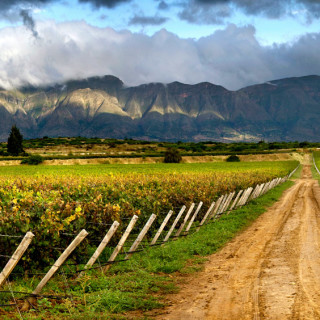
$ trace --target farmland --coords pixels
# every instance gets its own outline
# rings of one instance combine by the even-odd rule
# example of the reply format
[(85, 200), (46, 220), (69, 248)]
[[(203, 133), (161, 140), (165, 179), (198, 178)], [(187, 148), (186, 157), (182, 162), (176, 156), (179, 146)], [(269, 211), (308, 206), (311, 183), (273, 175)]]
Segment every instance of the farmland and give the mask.
[[(35, 234), (35, 239), (12, 275), (13, 279), (29, 270), (46, 270), (60, 254), (57, 248), (65, 248), (75, 234), (84, 228), (89, 232), (88, 238), (72, 257), (73, 263), (80, 264), (86, 261), (92, 251), (105, 234), (109, 224), (116, 220), (120, 222), (120, 227), (109, 247), (114, 247), (128, 222), (134, 214), (140, 216), (133, 232), (138, 233), (152, 212), (158, 216), (150, 232), (150, 236), (157, 229), (168, 211), (172, 208), (176, 215), (182, 205), (189, 205), (193, 202), (204, 202), (203, 212), (199, 215), (200, 219), (211, 202), (221, 195), (259, 184), (280, 176), (285, 176), (298, 165), (294, 160), (284, 162), (259, 162), (187, 164), (119, 165), (59, 166), (13, 166), (0, 168), (0, 198), (1, 202), (0, 233), (19, 236), (30, 230)], [(210, 231), (210, 239), (203, 232), (191, 237), (192, 246), (183, 239), (168, 245), (168, 249), (152, 248), (148, 257), (134, 256), (141, 268), (138, 272), (143, 279), (138, 280), (139, 275), (129, 266), (114, 266), (112, 270), (120, 270), (120, 275), (99, 279), (112, 291), (116, 290), (122, 298), (109, 296), (106, 300), (98, 303), (97, 310), (120, 311), (141, 308), (152, 308), (159, 305), (150, 296), (147, 300), (144, 296), (154, 289), (167, 291), (167, 279), (153, 273), (162, 272), (168, 273), (182, 269), (184, 265), (195, 253), (208, 254), (212, 252), (228, 240), (240, 229), (262, 212), (263, 208), (252, 205), (239, 215), (231, 214), (214, 225), (214, 229)], [(11, 254), (21, 239), (0, 237), (0, 254)], [(90, 297), (91, 311), (96, 303), (101, 285), (93, 279), (88, 286), (97, 286)], [(26, 285), (18, 281), (14, 284), (17, 291), (29, 291), (33, 285), (29, 279)], [(65, 284), (57, 282), (48, 287), (49, 292), (60, 293)], [(137, 295), (130, 306), (124, 302), (132, 298), (133, 287), (129, 283), (134, 284)], [(107, 248), (105, 256), (101, 256), (102, 263), (110, 253), (111, 248)], [(118, 292), (115, 285), (120, 282), (125, 287)], [(64, 305), (62, 309), (65, 311), (69, 308)], [(76, 292), (80, 288), (74, 284)], [(64, 313), (61, 318), (67, 318)]]
[[(287, 174), (295, 168), (297, 162), (286, 162), (225, 163), (189, 164), (128, 165), (65, 166), (34, 166), (6, 167), (0, 168), (1, 233), (21, 235), (30, 230), (36, 234), (37, 244), (29, 252), (29, 259), (38, 265), (50, 263), (55, 255), (54, 249), (48, 249), (48, 244), (62, 246), (69, 240), (60, 236), (62, 232), (75, 233), (83, 228), (92, 233), (98, 238), (104, 236), (105, 230), (102, 226), (116, 220), (125, 224), (127, 220), (135, 214), (140, 217), (136, 228), (142, 227), (152, 212), (159, 217), (153, 227), (157, 228), (167, 212), (171, 209), (175, 212), (184, 204), (189, 205), (193, 202), (198, 203), (203, 200), (204, 207), (209, 207), (210, 203), (219, 196), (228, 192), (237, 191)], [(13, 246), (17, 240), (8, 238), (0, 244), (2, 250), (9, 245)], [(25, 264), (30, 260), (26, 259)]]

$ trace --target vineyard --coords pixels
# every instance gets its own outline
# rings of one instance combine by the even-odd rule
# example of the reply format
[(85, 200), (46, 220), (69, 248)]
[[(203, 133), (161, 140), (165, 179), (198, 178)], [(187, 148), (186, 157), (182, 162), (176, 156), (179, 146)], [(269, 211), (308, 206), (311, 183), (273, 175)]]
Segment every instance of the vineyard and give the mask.
[[(30, 230), (36, 235), (37, 243), (30, 251), (24, 262), (25, 267), (30, 261), (37, 265), (44, 265), (51, 262), (55, 255), (54, 249), (48, 247), (65, 246), (68, 239), (64, 239), (60, 233), (75, 233), (84, 228), (96, 238), (103, 237), (106, 229), (101, 226), (110, 224), (115, 220), (121, 223), (135, 214), (140, 217), (135, 227), (142, 227), (152, 212), (159, 217), (153, 228), (158, 228), (159, 224), (169, 210), (176, 212), (184, 205), (188, 205), (202, 201), (205, 207), (209, 207), (212, 201), (218, 198), (221, 194), (236, 191), (269, 181), (276, 177), (285, 175), (296, 167), (296, 162), (279, 162), (277, 163), (245, 163), (240, 165), (228, 164), (166, 165), (118, 166), (62, 167), (45, 167), (25, 168), (26, 172), (21, 172), (21, 168), (7, 168), (0, 171), (1, 176), (0, 201), (0, 233), (7, 234), (23, 235)], [(16, 239), (8, 238), (6, 242), (1, 241), (1, 253), (6, 248), (16, 246)]]
[[(102, 263), (106, 261), (112, 250), (122, 236), (129, 222), (135, 214), (138, 218), (131, 236), (135, 237), (146, 223), (152, 213), (157, 217), (147, 233), (144, 241), (148, 242), (158, 229), (169, 211), (173, 211), (172, 220), (176, 218), (181, 207), (202, 202), (203, 206), (195, 222), (195, 227), (199, 224), (213, 201), (215, 201), (222, 195), (231, 193), (235, 194), (241, 190), (268, 182), (275, 178), (286, 176), (296, 168), (297, 161), (285, 162), (229, 163), (185, 164), (181, 165), (118, 165), (35, 167), (10, 167), (0, 169), (0, 207), (0, 255), (9, 257), (18, 245), (26, 231), (32, 231), (35, 236), (32, 243), (15, 269), (16, 273), (12, 275), (15, 280), (18, 275), (27, 275), (30, 271), (43, 270), (51, 266), (61, 254), (61, 252), (84, 227), (89, 234), (72, 256), (69, 263), (78, 266), (85, 263), (101, 241), (115, 220), (121, 224), (100, 258)], [(0, 268), (8, 261), (0, 258)], [(182, 227), (180, 221), (175, 228)]]

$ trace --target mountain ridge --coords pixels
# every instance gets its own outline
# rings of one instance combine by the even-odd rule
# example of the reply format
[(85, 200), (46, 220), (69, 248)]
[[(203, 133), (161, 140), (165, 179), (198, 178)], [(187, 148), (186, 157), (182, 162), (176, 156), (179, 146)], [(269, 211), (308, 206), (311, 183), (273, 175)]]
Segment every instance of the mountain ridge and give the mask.
[(19, 89), (9, 90), (0, 89), (0, 140), (6, 140), (12, 124), (16, 124), (21, 130), (25, 138), (32, 138), (46, 136), (88, 136), (158, 140), (180, 140), (199, 141), (203, 140), (228, 141), (256, 141), (260, 140), (275, 141), (304, 140), (319, 141), (320, 133), (318, 126), (320, 119), (320, 76), (314, 75), (273, 80), (232, 91), (221, 86), (206, 82), (191, 85), (175, 81), (169, 84), (155, 83), (144, 84), (134, 87), (129, 87), (116, 77), (108, 75), (103, 77), (95, 77), (79, 80), (71, 80), (61, 84), (41, 87), (26, 86)]

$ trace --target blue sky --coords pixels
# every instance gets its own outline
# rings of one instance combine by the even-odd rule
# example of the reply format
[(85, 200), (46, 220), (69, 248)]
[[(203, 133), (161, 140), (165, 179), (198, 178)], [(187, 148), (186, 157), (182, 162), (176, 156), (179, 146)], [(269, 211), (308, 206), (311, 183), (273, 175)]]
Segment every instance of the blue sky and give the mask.
[(176, 80), (191, 83), (202, 81), (216, 82), (230, 89), (237, 89), (244, 86), (281, 77), (302, 76), (311, 73), (320, 73), (320, 60), (317, 56), (317, 47), (320, 43), (320, 1), (316, 0), (170, 0), (2, 0), (0, 4), (0, 85), (4, 87), (14, 87), (27, 83), (31, 83), (36, 85), (64, 81), (69, 79), (111, 73), (119, 77), (128, 85), (137, 85), (141, 83), (155, 81), (168, 82)]
[[(258, 40), (263, 44), (281, 43), (291, 41), (304, 34), (310, 32), (320, 32), (320, 19), (313, 19), (308, 21), (304, 9), (299, 10), (299, 6), (292, 8), (292, 15), (285, 15), (280, 18), (269, 18), (260, 14), (254, 15), (250, 15), (246, 14), (241, 10), (235, 8), (231, 16), (226, 19), (220, 24), (207, 24), (193, 23), (180, 19), (178, 16), (181, 7), (173, 3), (169, 10), (158, 10), (159, 1), (145, 0), (133, 1), (122, 3), (115, 7), (111, 8), (101, 6), (97, 8), (90, 3), (80, 3), (75, 0), (53, 2), (46, 6), (25, 6), (30, 8), (34, 19), (39, 20), (53, 19), (58, 22), (82, 20), (86, 21), (88, 24), (99, 27), (110, 27), (119, 30), (127, 29), (139, 33), (143, 33), (151, 35), (163, 28), (183, 38), (198, 38), (212, 34), (216, 30), (223, 29), (226, 24), (231, 23), (241, 26), (250, 24), (255, 26)], [(142, 24), (130, 24), (130, 20), (136, 15), (150, 17), (163, 17), (168, 19), (163, 23), (158, 25)], [(11, 25), (10, 21), (2, 20), (2, 26)], [(19, 20), (14, 23), (19, 25)]]

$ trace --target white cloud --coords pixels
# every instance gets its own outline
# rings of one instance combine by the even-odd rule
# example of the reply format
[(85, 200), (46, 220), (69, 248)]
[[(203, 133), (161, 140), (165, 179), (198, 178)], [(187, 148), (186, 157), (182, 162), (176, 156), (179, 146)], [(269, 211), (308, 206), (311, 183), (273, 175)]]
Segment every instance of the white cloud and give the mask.
[(84, 22), (73, 22), (57, 23), (53, 21), (37, 23), (38, 38), (34, 38), (25, 27), (6, 28), (0, 30), (0, 87), (16, 87), (28, 83), (39, 85), (65, 81), (71, 79), (110, 74), (118, 77), (128, 85), (136, 85), (148, 82), (166, 82), (179, 81), (187, 83), (206, 81), (222, 85), (230, 89), (237, 89), (247, 85), (285, 77), (320, 73), (320, 58), (317, 53), (320, 43), (320, 34), (310, 34), (298, 39), (295, 43), (270, 47), (261, 46), (255, 36), (254, 26), (240, 27), (231, 25), (200, 40), (183, 39), (163, 29), (150, 37), (143, 34), (135, 34), (128, 31), (118, 32), (110, 28), (103, 29), (91, 26)]

